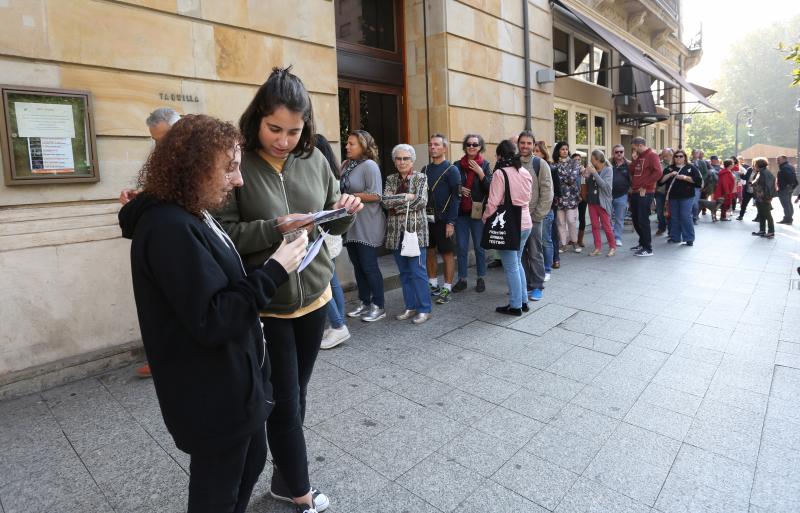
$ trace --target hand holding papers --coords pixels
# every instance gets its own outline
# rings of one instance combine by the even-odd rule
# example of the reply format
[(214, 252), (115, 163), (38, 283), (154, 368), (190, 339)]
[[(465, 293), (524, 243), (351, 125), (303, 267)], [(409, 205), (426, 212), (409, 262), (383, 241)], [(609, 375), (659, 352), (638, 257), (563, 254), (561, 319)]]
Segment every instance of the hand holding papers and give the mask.
[(346, 207), (333, 210), (324, 210), (316, 213), (302, 214), (292, 214), (279, 218), (276, 227), (281, 233), (285, 233), (303, 228), (309, 228), (313, 225), (320, 225), (344, 217), (348, 215)]
[(328, 233), (322, 230), (320, 235), (308, 248), (306, 255), (300, 263), (298, 268), (298, 272), (302, 272), (311, 262), (315, 258), (319, 252), (324, 241), (324, 236)]

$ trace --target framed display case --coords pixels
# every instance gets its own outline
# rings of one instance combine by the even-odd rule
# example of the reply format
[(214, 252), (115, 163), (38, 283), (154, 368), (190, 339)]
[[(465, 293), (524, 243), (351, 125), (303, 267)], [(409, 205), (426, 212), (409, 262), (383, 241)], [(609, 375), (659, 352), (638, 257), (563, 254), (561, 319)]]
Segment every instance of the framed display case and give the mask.
[(87, 182), (99, 182), (99, 172), (91, 93), (87, 91), (37, 88), (0, 85), (1, 98), (0, 139), (2, 154), (5, 185), (26, 185)]

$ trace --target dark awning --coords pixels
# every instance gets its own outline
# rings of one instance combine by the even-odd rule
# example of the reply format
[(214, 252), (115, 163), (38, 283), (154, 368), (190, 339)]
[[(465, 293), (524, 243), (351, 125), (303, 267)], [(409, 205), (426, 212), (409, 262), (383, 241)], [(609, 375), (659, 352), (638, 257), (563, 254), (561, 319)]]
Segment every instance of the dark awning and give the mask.
[(635, 93), (640, 112), (654, 114), (657, 112), (651, 89), (651, 80), (648, 74), (637, 68), (632, 68)]
[(686, 91), (696, 97), (698, 102), (708, 108), (718, 112), (720, 111), (714, 105), (709, 102), (704, 94), (696, 89), (688, 80), (677, 72), (672, 70), (667, 67), (662, 67), (659, 65), (664, 72), (668, 74)]
[(564, 10), (567, 14), (576, 18), (590, 29), (594, 33), (613, 47), (624, 56), (627, 63), (672, 86), (678, 87), (679, 82), (663, 71), (650, 59), (640, 50), (587, 16), (576, 10), (572, 9), (559, 0), (554, 0), (554, 4)]
[(717, 91), (703, 86), (701, 86), (692, 82), (689, 83), (696, 89), (697, 89), (697, 91), (703, 95), (703, 97), (707, 98), (717, 93)]

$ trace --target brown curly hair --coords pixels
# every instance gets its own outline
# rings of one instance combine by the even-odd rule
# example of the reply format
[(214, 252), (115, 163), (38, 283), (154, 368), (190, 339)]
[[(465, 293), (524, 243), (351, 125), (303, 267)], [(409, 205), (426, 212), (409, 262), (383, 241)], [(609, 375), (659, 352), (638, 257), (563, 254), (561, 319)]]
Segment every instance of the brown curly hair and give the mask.
[(139, 172), (139, 184), (147, 194), (161, 201), (174, 202), (195, 215), (200, 215), (203, 210), (218, 208), (217, 200), (207, 194), (207, 187), (218, 171), (219, 159), (241, 143), (241, 136), (237, 128), (231, 124), (206, 115), (185, 115), (169, 129), (166, 135), (156, 146)]

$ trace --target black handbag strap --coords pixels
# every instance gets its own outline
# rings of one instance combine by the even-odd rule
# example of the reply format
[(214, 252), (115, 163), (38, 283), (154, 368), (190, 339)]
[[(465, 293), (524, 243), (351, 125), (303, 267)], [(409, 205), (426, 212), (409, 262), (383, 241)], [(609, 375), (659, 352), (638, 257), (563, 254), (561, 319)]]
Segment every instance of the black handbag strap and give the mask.
[(504, 177), (505, 182), (504, 203), (508, 208), (513, 205), (511, 198), (510, 191), (510, 185), (508, 176), (504, 168), (500, 169)]

